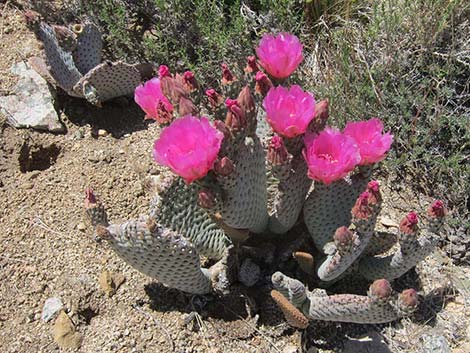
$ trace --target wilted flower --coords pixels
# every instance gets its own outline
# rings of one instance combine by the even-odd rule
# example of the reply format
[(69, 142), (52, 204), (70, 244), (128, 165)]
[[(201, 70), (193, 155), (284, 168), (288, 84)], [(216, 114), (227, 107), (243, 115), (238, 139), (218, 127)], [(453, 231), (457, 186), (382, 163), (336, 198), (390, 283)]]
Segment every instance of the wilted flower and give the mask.
[(188, 184), (197, 179), (204, 177), (213, 166), (219, 152), (223, 138), (223, 133), (211, 126), (207, 118), (203, 117), (199, 119), (193, 116), (187, 116), (176, 120), (162, 131), (159, 139), (155, 141), (153, 152), (154, 159), (157, 163), (168, 167), (174, 172), (182, 177)]
[(389, 150), (393, 140), (393, 136), (389, 132), (384, 134), (383, 133), (383, 124), (379, 119), (375, 118), (367, 121), (353, 122), (348, 122), (344, 130), (344, 134), (349, 136), (355, 140), (359, 148), (361, 157), (360, 165), (366, 165), (378, 162), (384, 159), (387, 152)]
[(256, 53), (260, 61), (261, 66), (272, 76), (280, 79), (285, 78), (294, 72), (303, 59), (302, 51), (303, 47), (298, 38), (294, 35), (283, 32), (275, 36), (271, 34), (267, 34), (263, 36), (256, 51)]
[(173, 106), (167, 98), (162, 92), (160, 78), (154, 78), (139, 86), (135, 90), (135, 94), (134, 98), (136, 102), (146, 114), (146, 119), (153, 119), (160, 123), (166, 123), (171, 121), (173, 116)]
[(276, 166), (281, 165), (287, 162), (289, 158), (289, 154), (282, 139), (279, 135), (274, 135), (271, 139), (268, 146), (267, 159), (272, 165)]
[(360, 160), (360, 156), (358, 148), (353, 139), (340, 133), (337, 129), (327, 128), (317, 135), (315, 133), (307, 132), (304, 138), (305, 147), (303, 154), (308, 166), (308, 174), (309, 178), (328, 184), (344, 177), (352, 170)]
[(416, 212), (412, 211), (411, 210), (401, 221), (399, 227), (400, 232), (407, 235), (412, 235), (416, 233), (418, 229), (418, 216)]
[(191, 115), (198, 115), (198, 109), (191, 100), (183, 96), (180, 99), (179, 104), (179, 108), (178, 112), (180, 116)]
[(256, 82), (255, 87), (255, 91), (263, 96), (265, 96), (269, 90), (273, 87), (273, 85), (271, 81), (264, 72), (260, 71), (258, 71), (255, 76), (255, 80)]
[(263, 106), (267, 114), (267, 119), (274, 131), (283, 136), (292, 138), (305, 132), (310, 122), (314, 118), (315, 106), (315, 101), (312, 95), (308, 92), (304, 92), (300, 86), (294, 85), (289, 90), (281, 86), (271, 88), (263, 101)]

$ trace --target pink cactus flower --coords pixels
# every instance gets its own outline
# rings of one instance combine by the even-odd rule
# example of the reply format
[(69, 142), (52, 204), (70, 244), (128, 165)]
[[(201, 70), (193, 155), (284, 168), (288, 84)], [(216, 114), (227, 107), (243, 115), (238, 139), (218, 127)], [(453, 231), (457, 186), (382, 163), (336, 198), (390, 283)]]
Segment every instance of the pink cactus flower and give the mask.
[(367, 121), (353, 122), (348, 122), (344, 130), (344, 134), (349, 136), (355, 140), (359, 148), (361, 157), (360, 165), (366, 165), (378, 162), (384, 159), (393, 141), (393, 136), (389, 132), (384, 134), (383, 133), (383, 124), (379, 119), (375, 118)]
[(293, 85), (289, 90), (281, 86), (271, 88), (263, 101), (263, 106), (267, 114), (267, 119), (274, 131), (283, 136), (292, 138), (305, 132), (310, 122), (314, 118), (315, 110), (315, 101), (313, 96), (309, 93), (303, 91), (301, 87), (297, 85)]
[(135, 88), (135, 94), (134, 98), (136, 102), (146, 114), (146, 119), (153, 119), (160, 123), (166, 123), (172, 120), (173, 106), (163, 93), (161, 87), (161, 82), (159, 78), (154, 78)]
[(303, 59), (302, 51), (303, 47), (298, 38), (294, 35), (284, 32), (277, 35), (267, 34), (263, 36), (256, 50), (256, 53), (260, 61), (261, 66), (272, 76), (279, 79), (286, 78), (294, 72)]
[(328, 184), (344, 177), (351, 172), (360, 160), (360, 156), (358, 148), (353, 139), (340, 133), (337, 129), (327, 128), (317, 135), (315, 133), (307, 132), (304, 138), (305, 147), (303, 154), (308, 166), (308, 174), (309, 178)]
[(182, 177), (187, 184), (203, 177), (212, 169), (216, 160), (224, 135), (210, 124), (207, 118), (203, 117), (200, 119), (189, 115), (182, 118), (177, 119), (169, 126), (162, 131), (159, 139), (155, 141), (153, 152), (153, 157), (157, 163), (168, 167), (174, 172)]

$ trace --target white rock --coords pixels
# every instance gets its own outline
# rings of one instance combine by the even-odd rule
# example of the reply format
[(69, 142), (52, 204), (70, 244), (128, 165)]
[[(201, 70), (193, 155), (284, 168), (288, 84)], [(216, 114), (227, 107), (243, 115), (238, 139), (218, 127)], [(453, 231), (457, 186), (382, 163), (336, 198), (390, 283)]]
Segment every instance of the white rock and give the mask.
[(61, 123), (54, 107), (54, 96), (49, 89), (47, 82), (35, 71), (23, 62), (15, 64), (11, 69), (11, 73), (21, 76), (17, 84), (12, 95), (0, 97), (0, 110), (7, 118), (9, 123), (16, 128), (31, 128), (41, 130), (48, 130), (52, 132), (60, 132), (64, 131), (64, 127)]
[(63, 309), (63, 305), (61, 300), (56, 297), (52, 297), (47, 299), (44, 305), (42, 313), (41, 318), (43, 321), (48, 322), (58, 315), (58, 313)]

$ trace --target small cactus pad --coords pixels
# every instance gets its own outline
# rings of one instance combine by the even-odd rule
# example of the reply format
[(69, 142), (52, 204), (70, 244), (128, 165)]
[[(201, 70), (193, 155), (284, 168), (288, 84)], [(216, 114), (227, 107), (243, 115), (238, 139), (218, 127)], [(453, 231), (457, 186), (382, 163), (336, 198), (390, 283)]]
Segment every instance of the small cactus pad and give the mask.
[(141, 272), (157, 280), (170, 287), (194, 294), (204, 294), (211, 291), (211, 282), (208, 275), (201, 270), (199, 256), (192, 244), (177, 233), (143, 218), (138, 220), (131, 220), (119, 225), (110, 225), (107, 229), (110, 235), (111, 245), (121, 258)]
[(77, 44), (76, 48), (73, 52), (73, 59), (78, 70), (84, 75), (86, 74), (95, 67), (99, 65), (101, 61), (101, 54), (103, 45), (102, 43), (101, 34), (98, 29), (93, 23), (86, 21), (81, 27), (80, 33), (77, 33)]

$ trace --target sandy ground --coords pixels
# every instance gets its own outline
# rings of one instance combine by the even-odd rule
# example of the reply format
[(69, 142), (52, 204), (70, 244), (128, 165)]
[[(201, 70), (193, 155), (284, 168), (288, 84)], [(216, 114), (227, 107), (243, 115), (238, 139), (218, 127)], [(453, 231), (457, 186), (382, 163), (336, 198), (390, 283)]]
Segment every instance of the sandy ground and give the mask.
[[(0, 210), (0, 352), (57, 352), (66, 350), (59, 348), (52, 335), (53, 321), (45, 323), (40, 318), (45, 299), (56, 296), (61, 299), (78, 332), (83, 336), (82, 345), (74, 351), (90, 353), (95, 352), (300, 352), (303, 345), (311, 353), (318, 347), (320, 352), (419, 352), (439, 334), (448, 341), (453, 353), (470, 352), (469, 268), (453, 266), (439, 249), (403, 279), (393, 285), (398, 288), (402, 282), (413, 283), (423, 296), (420, 311), (411, 318), (387, 325), (358, 325), (315, 322), (303, 332), (290, 328), (285, 324), (275, 327), (256, 324), (256, 311), (248, 310), (250, 300), (245, 294), (228, 300), (210, 302), (195, 315), (194, 298), (164, 287), (127, 266), (105, 244), (96, 242), (92, 236), (92, 230), (84, 224), (83, 203), (85, 187), (92, 186), (105, 204), (111, 221), (122, 221), (146, 212), (151, 194), (147, 186), (147, 176), (159, 173), (151, 158), (151, 146), (159, 131), (157, 125), (143, 121), (143, 115), (133, 103), (124, 99), (108, 103), (102, 110), (92, 107), (83, 101), (60, 96), (57, 105), (68, 132), (56, 135), (12, 128), (0, 116), (0, 200), (4, 206)], [(0, 94), (8, 94), (16, 79), (7, 72), (14, 63), (40, 53), (38, 43), (22, 22), (19, 11), (3, 2), (0, 6)], [(396, 220), (409, 206), (409, 194), (394, 186), (393, 193), (386, 198), (388, 217)], [(125, 276), (125, 280), (114, 296), (109, 297), (99, 289), (99, 278), (104, 270)], [(420, 207), (423, 198), (413, 195), (418, 201), (412, 207)], [(387, 186), (387, 179), (383, 177), (382, 184)]]

